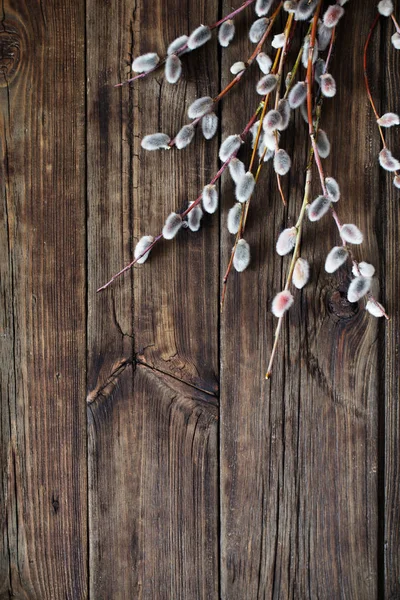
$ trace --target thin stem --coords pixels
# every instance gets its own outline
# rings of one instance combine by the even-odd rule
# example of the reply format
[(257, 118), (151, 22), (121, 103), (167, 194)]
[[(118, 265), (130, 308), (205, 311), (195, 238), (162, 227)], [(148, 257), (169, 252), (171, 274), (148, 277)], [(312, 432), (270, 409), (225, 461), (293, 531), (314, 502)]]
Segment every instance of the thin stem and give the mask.
[(400, 26), (393, 13), (392, 13), (391, 17), (396, 29), (397, 33), (399, 33), (400, 35)]
[(224, 17), (220, 20), (216, 22), (208, 28), (212, 30), (218, 27), (224, 23), (226, 21), (232, 19), (250, 5), (256, 1), (254, 0), (246, 0), (240, 7), (236, 9), (228, 15)]
[[(379, 120), (380, 116), (377, 111), (372, 95), (370, 88), (368, 75), (367, 68), (367, 53), (372, 36), (375, 28), (379, 20), (379, 12), (375, 18), (370, 28), (365, 44), (363, 54), (363, 60), (364, 78), (366, 89), (367, 95), (377, 121)], [(384, 148), (388, 148), (387, 147), (381, 126), (377, 123)]]

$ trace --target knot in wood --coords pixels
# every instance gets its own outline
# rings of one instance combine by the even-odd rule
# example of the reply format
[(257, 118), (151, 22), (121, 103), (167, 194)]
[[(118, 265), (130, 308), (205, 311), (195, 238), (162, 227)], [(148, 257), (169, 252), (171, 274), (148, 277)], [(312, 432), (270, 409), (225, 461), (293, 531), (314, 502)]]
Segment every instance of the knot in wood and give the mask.
[(17, 71), (20, 62), (21, 52), (21, 39), (17, 32), (4, 30), (0, 32), (0, 86), (4, 87), (8, 85)]
[(343, 320), (347, 320), (353, 318), (359, 312), (359, 308), (358, 303), (351, 303), (347, 298), (347, 290), (338, 289), (333, 291), (328, 298), (328, 309), (330, 313), (334, 315), (338, 318)]

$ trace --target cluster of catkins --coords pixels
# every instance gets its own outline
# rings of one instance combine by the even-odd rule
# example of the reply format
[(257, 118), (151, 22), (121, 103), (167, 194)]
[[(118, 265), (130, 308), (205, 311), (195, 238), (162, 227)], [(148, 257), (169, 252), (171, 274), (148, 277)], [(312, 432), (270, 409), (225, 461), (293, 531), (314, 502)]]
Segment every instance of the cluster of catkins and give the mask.
[[(288, 21), (310, 21), (316, 24), (314, 15), (321, 5), (320, 0), (288, 0), (282, 3), (275, 0), (247, 0), (242, 6), (212, 26), (201, 25), (188, 36), (181, 36), (171, 43), (163, 60), (155, 53), (149, 53), (135, 58), (131, 67), (137, 74), (130, 81), (150, 73), (160, 66), (165, 64), (165, 78), (172, 84), (177, 82), (182, 72), (181, 55), (199, 48), (211, 39), (213, 29), (217, 29), (220, 46), (227, 47), (234, 38), (235, 31), (234, 18), (247, 6), (254, 4), (257, 18), (250, 27), (248, 39), (257, 46), (248, 60), (234, 63), (230, 69), (234, 77), (230, 85), (214, 98), (207, 96), (196, 99), (188, 108), (187, 113), (189, 120), (174, 137), (162, 132), (146, 135), (140, 143), (145, 150), (170, 150), (174, 147), (180, 150), (191, 144), (197, 129), (201, 129), (203, 135), (207, 141), (216, 134), (218, 126), (216, 105), (241, 78), (254, 62), (262, 73), (255, 90), (262, 98), (256, 111), (240, 134), (229, 135), (219, 147), (219, 157), (222, 163), (220, 170), (204, 188), (198, 198), (190, 203), (183, 213), (172, 212), (166, 219), (161, 233), (156, 237), (147, 235), (142, 237), (135, 247), (133, 263), (145, 263), (154, 244), (161, 239), (172, 240), (183, 226), (195, 232), (199, 230), (203, 212), (215, 213), (219, 201), (217, 183), (223, 172), (228, 169), (235, 186), (236, 201), (227, 214), (227, 226), (230, 233), (236, 237), (233, 253), (232, 266), (240, 273), (250, 264), (250, 246), (243, 237), (244, 208), (253, 194), (258, 179), (252, 171), (253, 160), (249, 168), (237, 157), (249, 134), (252, 138), (253, 152), (258, 152), (259, 166), (271, 159), (278, 180), (290, 171), (291, 160), (288, 154), (280, 145), (282, 132), (289, 126), (292, 110), (299, 109), (309, 129), (314, 159), (318, 167), (322, 191), (301, 213), (296, 226), (287, 228), (279, 235), (276, 245), (277, 254), (284, 256), (295, 250), (292, 267), (285, 289), (276, 295), (271, 306), (274, 316), (281, 318), (294, 301), (289, 287), (292, 282), (299, 290), (308, 282), (310, 269), (308, 262), (298, 254), (302, 220), (305, 213), (310, 221), (317, 221), (330, 211), (338, 227), (341, 243), (330, 251), (326, 259), (325, 268), (328, 273), (333, 273), (349, 259), (353, 262), (353, 277), (348, 290), (348, 301), (355, 302), (367, 295), (366, 310), (376, 317), (386, 316), (384, 309), (371, 295), (370, 290), (375, 267), (367, 263), (356, 261), (349, 246), (362, 243), (363, 235), (355, 224), (341, 224), (334, 207), (340, 198), (339, 185), (333, 177), (326, 177), (320, 160), (329, 156), (331, 146), (326, 132), (319, 127), (321, 99), (333, 97), (336, 93), (336, 82), (328, 70), (336, 27), (343, 15), (347, 0), (337, 0), (327, 8), (318, 22), (316, 35), (311, 36), (311, 25), (303, 41), (297, 63), (284, 82), (282, 75), (282, 67), (290, 46), (290, 30), (273, 36), (270, 51), (280, 53), (281, 61), (274, 60), (264, 47), (276, 16), (282, 8), (288, 15)], [(389, 15), (390, 0), (379, 2), (379, 12)], [(313, 76), (311, 82), (307, 80), (307, 74), (302, 78), (298, 76), (302, 66), (309, 73), (311, 60)], [(385, 147), (380, 156), (381, 164), (394, 160), (388, 151)], [(267, 104), (271, 94), (276, 94), (274, 105), (267, 111)], [(382, 117), (382, 126), (394, 117), (391, 113)], [(329, 50), (326, 60), (320, 57), (320, 53)], [(285, 94), (281, 97), (281, 87), (285, 87)], [(310, 103), (311, 93), (313, 98), (312, 110)], [(396, 47), (396, 32), (393, 43)], [(310, 126), (309, 114), (313, 121)]]

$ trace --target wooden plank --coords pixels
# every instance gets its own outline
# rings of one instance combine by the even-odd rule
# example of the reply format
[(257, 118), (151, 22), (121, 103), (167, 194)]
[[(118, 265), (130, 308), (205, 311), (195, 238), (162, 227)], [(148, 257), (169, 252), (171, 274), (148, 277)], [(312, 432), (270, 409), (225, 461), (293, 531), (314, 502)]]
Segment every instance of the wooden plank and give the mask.
[[(221, 560), (222, 598), (377, 598), (378, 530), (377, 476), (378, 392), (377, 335), (378, 323), (364, 312), (347, 303), (345, 292), (349, 278), (344, 270), (332, 276), (324, 272), (325, 255), (338, 239), (333, 221), (327, 217), (317, 224), (306, 223), (302, 253), (312, 264), (311, 282), (297, 297), (285, 321), (272, 381), (263, 381), (276, 321), (269, 312), (273, 296), (283, 288), (288, 259), (279, 259), (273, 249), (278, 232), (288, 223), (295, 224), (302, 197), (307, 137), (300, 115), (295, 116), (296, 127), (300, 131), (294, 147), (293, 125), (281, 139), (295, 163), (285, 184), (289, 200), (287, 211), (282, 208), (270, 166), (263, 175), (261, 187), (251, 207), (251, 217), (246, 234), (252, 249), (252, 265), (242, 276), (233, 275), (222, 320), (221, 347)], [(326, 171), (339, 179), (343, 196), (338, 208), (343, 222), (357, 222), (367, 237), (360, 251), (364, 259), (374, 261), (378, 251), (374, 205), (379, 197), (378, 179), (375, 174), (379, 140), (364, 137), (373, 125), (362, 85), (362, 47), (373, 13), (360, 0), (352, 3), (338, 29), (338, 43), (332, 71), (340, 85), (335, 101), (325, 102), (322, 126), (331, 137), (333, 151), (325, 163)], [(242, 91), (226, 100), (223, 111), (224, 134), (236, 132), (238, 98), (251, 112), (252, 94)], [(249, 55), (246, 42), (237, 45), (235, 55), (222, 63), (226, 74), (228, 65)], [(223, 268), (227, 262), (232, 240), (224, 230), (221, 249)], [(231, 183), (224, 183), (225, 196), (230, 197)], [(229, 206), (230, 201), (223, 205), (223, 221)], [(313, 194), (319, 194), (317, 181), (313, 183)]]
[[(128, 77), (132, 56), (154, 49), (162, 55), (171, 39), (188, 30), (187, 19), (175, 2), (152, 4), (150, 17), (144, 4), (130, 1), (109, 6), (87, 0), (88, 131), (89, 270), (88, 379), (90, 558), (90, 596), (94, 598), (217, 598), (218, 562), (217, 428), (215, 404), (218, 369), (217, 290), (218, 280), (218, 260), (207, 269), (205, 250), (218, 252), (218, 219), (206, 220), (205, 231), (193, 237), (183, 232), (180, 240), (160, 245), (146, 265), (134, 269), (133, 281), (128, 275), (97, 297), (94, 290), (131, 259), (135, 243), (144, 234), (158, 234), (169, 211), (183, 207), (188, 193), (200, 188), (217, 164), (213, 153), (210, 159), (199, 142), (189, 151), (147, 154), (139, 147), (142, 135), (161, 129), (173, 133), (184, 123), (186, 106), (197, 93), (206, 94), (208, 77), (217, 73), (217, 59), (209, 60), (206, 74), (196, 62), (184, 60), (185, 78), (174, 88), (163, 82), (162, 70), (130, 88), (113, 89), (113, 84)], [(204, 8), (194, 5), (189, 14), (190, 27), (216, 18), (216, 1)], [(211, 294), (202, 294), (207, 284)], [(187, 381), (200, 389), (178, 382)], [(205, 49), (199, 58), (209, 56)]]
[(5, 598), (87, 598), (87, 518), (86, 419), (84, 403), (85, 382), (85, 195), (84, 2), (54, 1), (44, 3), (4, 0), (0, 28), (0, 125), (2, 217), (5, 247), (1, 248), (2, 316), (1, 344), (2, 426), (2, 535), (0, 597)]

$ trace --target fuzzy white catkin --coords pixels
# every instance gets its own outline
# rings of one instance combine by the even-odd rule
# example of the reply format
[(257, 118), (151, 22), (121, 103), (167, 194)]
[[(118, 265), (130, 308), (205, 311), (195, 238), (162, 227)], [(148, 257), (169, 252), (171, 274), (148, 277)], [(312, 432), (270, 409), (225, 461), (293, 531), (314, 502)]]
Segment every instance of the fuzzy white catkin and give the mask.
[(185, 47), (188, 41), (188, 36), (184, 35), (177, 37), (168, 47), (167, 52), (167, 56), (182, 52), (183, 47)]
[(314, 222), (320, 220), (328, 211), (330, 206), (331, 200), (323, 195), (320, 195), (312, 202), (308, 209), (308, 217), (310, 221)]
[(195, 129), (193, 125), (189, 124), (182, 127), (176, 136), (175, 140), (175, 144), (178, 149), (182, 149), (189, 145), (193, 139), (195, 133)]
[(226, 138), (222, 143), (219, 150), (219, 157), (222, 162), (226, 162), (231, 155), (238, 151), (242, 143), (242, 139), (241, 139), (240, 135), (231, 135)]
[(387, 17), (391, 16), (393, 12), (393, 4), (391, 0), (381, 0), (378, 4), (378, 10), (381, 15)]
[(390, 172), (396, 171), (400, 169), (400, 163), (397, 159), (393, 157), (391, 151), (384, 147), (379, 154), (379, 162), (382, 168)]
[(233, 39), (235, 34), (235, 26), (233, 20), (230, 19), (221, 24), (218, 33), (218, 38), (219, 44), (223, 47), (228, 47), (230, 43)]
[(378, 125), (382, 127), (390, 127), (395, 126), (400, 124), (400, 118), (398, 114), (391, 112), (390, 112), (383, 114), (377, 121)]
[[(194, 232), (198, 231), (200, 227), (202, 216), (203, 218), (203, 212), (199, 204), (198, 204), (189, 212), (187, 217), (189, 229)], [(194, 201), (193, 201), (189, 203), (189, 208), (193, 203)]]
[(145, 253), (146, 249), (152, 244), (154, 240), (154, 236), (143, 236), (138, 242), (135, 247), (134, 253), (134, 257), (138, 264), (143, 264), (147, 259), (150, 253), (150, 250)]
[(324, 97), (334, 97), (336, 94), (336, 83), (333, 77), (333, 76), (328, 73), (326, 73), (321, 75), (320, 79), (321, 91)]
[(168, 145), (170, 141), (170, 137), (166, 134), (162, 133), (156, 133), (147, 135), (142, 139), (141, 144), (142, 148), (149, 151), (157, 150), (162, 149), (168, 149), (169, 147)]
[(352, 268), (352, 272), (354, 276), (358, 276), (361, 274), (362, 276), (372, 278), (375, 272), (375, 267), (371, 264), (364, 261), (362, 261), (356, 266), (355, 264)]
[[(307, 70), (308, 66), (309, 51), (310, 43), (310, 35), (305, 38), (303, 49), (302, 58), (302, 63), (303, 65)], [(313, 64), (317, 61), (318, 57), (319, 48), (318, 44), (318, 40), (316, 38), (314, 45), (313, 53), (312, 58), (312, 62)]]
[(244, 239), (240, 239), (237, 244), (235, 252), (233, 259), (233, 265), (236, 271), (241, 272), (245, 270), (248, 266), (250, 262), (250, 247), (248, 243)]
[(201, 25), (193, 31), (190, 35), (187, 43), (189, 50), (193, 50), (203, 45), (208, 42), (211, 38), (211, 29), (207, 26)]
[(242, 203), (238, 202), (229, 210), (227, 220), (227, 227), (229, 232), (233, 235), (237, 233), (239, 229), (242, 211)]
[(283, 6), (283, 8), (286, 12), (291, 13), (295, 13), (297, 9), (297, 5), (296, 0), (285, 0)]
[(273, 1), (274, 0), (256, 0), (255, 11), (257, 15), (257, 16), (261, 17), (267, 15), (272, 5)]
[(317, 4), (317, 0), (300, 0), (297, 5), (295, 16), (295, 20), (308, 20), (313, 14), (315, 10)]
[(293, 283), (297, 289), (302, 289), (307, 283), (309, 279), (309, 275), (310, 269), (308, 261), (300, 257), (296, 261), (293, 273)]
[(271, 68), (273, 63), (272, 59), (265, 53), (264, 52), (260, 52), (257, 56), (256, 60), (261, 71), (265, 74), (269, 74)]
[(245, 167), (244, 163), (237, 158), (235, 156), (229, 163), (229, 171), (232, 178), (235, 183), (237, 184), (241, 178), (245, 175)]
[(325, 180), (325, 184), (327, 192), (329, 198), (332, 202), (336, 202), (339, 201), (340, 197), (340, 189), (338, 184), (336, 180), (332, 177), (327, 177)]
[(256, 142), (257, 133), (259, 128), (260, 120), (259, 120), (255, 122), (249, 130), (252, 137), (252, 148), (254, 148), (255, 140)]
[(385, 315), (385, 311), (383, 306), (377, 302), (372, 302), (374, 301), (369, 300), (366, 305), (365, 308), (371, 315), (377, 317), (377, 318), (382, 317)]
[(307, 84), (303, 81), (298, 81), (293, 87), (290, 91), (288, 95), (289, 104), (292, 109), (298, 108), (305, 100), (307, 96)]
[(172, 212), (167, 218), (163, 227), (162, 234), (165, 239), (170, 240), (174, 238), (182, 226), (183, 223), (181, 215), (174, 212)]
[(320, 83), (321, 85), (321, 77), (324, 73), (325, 67), (326, 64), (324, 60), (320, 58), (318, 58), (315, 64), (314, 71), (315, 79), (319, 85)]
[(275, 172), (281, 176), (286, 175), (290, 169), (291, 165), (291, 159), (284, 149), (279, 149), (275, 154), (273, 163)]
[(326, 258), (325, 264), (325, 268), (326, 272), (331, 273), (335, 272), (337, 269), (345, 263), (348, 257), (348, 252), (346, 248), (342, 246), (336, 246), (329, 252)]
[(238, 201), (242, 203), (247, 202), (254, 190), (255, 184), (255, 179), (252, 173), (249, 171), (244, 174), (244, 175), (238, 182), (236, 187), (235, 194)]
[(319, 49), (322, 53), (323, 52), (327, 49), (330, 43), (332, 34), (332, 30), (329, 28), (325, 26), (323, 22), (320, 22), (318, 29), (318, 43)]
[(177, 55), (170, 55), (167, 59), (165, 65), (165, 74), (166, 78), (169, 83), (174, 84), (178, 81), (181, 75), (182, 71), (182, 65), (180, 60)]
[(329, 156), (331, 147), (329, 139), (325, 131), (321, 129), (319, 129), (317, 134), (316, 141), (318, 152), (321, 158), (326, 158)]
[(398, 189), (400, 189), (400, 176), (398, 175), (397, 174), (394, 178), (393, 183), (394, 186)]
[(354, 244), (361, 244), (363, 240), (363, 234), (357, 226), (353, 224), (344, 224), (340, 230), (340, 235), (342, 239), (349, 243)]
[(142, 55), (135, 58), (132, 64), (132, 70), (138, 73), (142, 73), (147, 72), (153, 69), (158, 65), (160, 58), (156, 53), (149, 53)]
[(209, 140), (213, 138), (217, 130), (218, 126), (218, 116), (213, 112), (211, 112), (205, 115), (204, 115), (201, 121), (202, 132), (205, 139)]
[(282, 32), (281, 34), (276, 34), (273, 39), (271, 43), (271, 46), (276, 49), (282, 48), (285, 44), (285, 36)]
[(297, 231), (295, 227), (290, 227), (292, 228), (287, 228), (281, 232), (278, 238), (276, 245), (276, 250), (279, 256), (283, 256), (287, 254), (292, 251), (295, 246), (297, 237)]
[(286, 130), (288, 126), (290, 121), (290, 106), (288, 100), (284, 99), (282, 99), (278, 102), (278, 106), (277, 109), (281, 116), (281, 121), (278, 123), (277, 128), (280, 131)]
[(202, 201), (204, 210), (208, 213), (213, 214), (217, 210), (218, 206), (218, 190), (214, 184), (208, 184), (203, 188), (202, 197)]
[(273, 300), (272, 305), (272, 312), (275, 316), (279, 318), (283, 316), (286, 311), (292, 306), (294, 300), (292, 294), (287, 290), (278, 293)]
[(257, 93), (261, 95), (265, 95), (273, 91), (277, 85), (278, 79), (277, 75), (272, 74), (268, 74), (258, 81), (256, 88)]
[(370, 286), (371, 282), (370, 278), (367, 278), (360, 276), (352, 280), (348, 289), (347, 296), (349, 302), (356, 302), (368, 293)]
[(250, 28), (249, 33), (249, 38), (252, 43), (257, 43), (260, 41), (266, 30), (268, 25), (268, 20), (264, 17), (258, 19), (254, 21)]
[(392, 35), (391, 40), (392, 44), (396, 50), (400, 49), (400, 34), (397, 32), (396, 32)]
[(197, 99), (189, 106), (188, 111), (188, 117), (191, 119), (195, 119), (203, 116), (211, 110), (213, 106), (213, 98), (206, 96)]
[(265, 131), (273, 132), (276, 128), (277, 130), (278, 125), (280, 125), (282, 119), (281, 115), (277, 110), (273, 109), (269, 111), (268, 111), (264, 119), (263, 123), (263, 127)]
[(336, 4), (337, 5), (332, 5), (328, 7), (328, 8), (324, 14), (323, 18), (323, 22), (326, 27), (331, 28), (336, 27), (340, 19), (344, 13), (344, 9), (340, 5)]
[(232, 66), (230, 68), (230, 72), (235, 75), (245, 70), (246, 68), (246, 66), (244, 62), (243, 61), (239, 61), (232, 64)]

